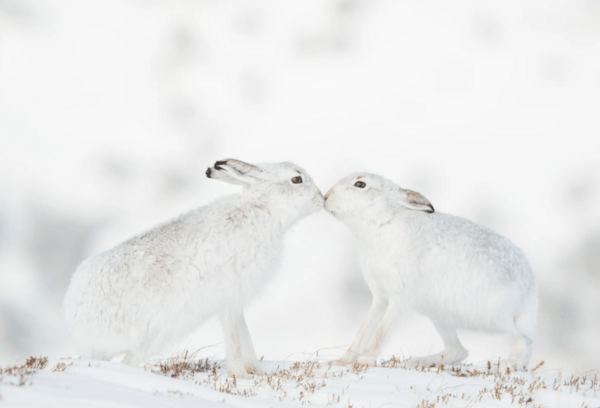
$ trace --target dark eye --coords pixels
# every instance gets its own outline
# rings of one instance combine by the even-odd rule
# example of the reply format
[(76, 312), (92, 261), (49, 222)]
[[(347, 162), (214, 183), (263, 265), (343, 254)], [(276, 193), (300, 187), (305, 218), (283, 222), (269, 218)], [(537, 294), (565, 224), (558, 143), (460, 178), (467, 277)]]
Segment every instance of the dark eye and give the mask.
[(354, 185), (356, 187), (361, 188), (365, 188), (366, 186), (366, 184), (365, 183), (361, 181), (357, 181)]
[(292, 183), (297, 184), (301, 184), (303, 182), (302, 177), (298, 176), (295, 177), (291, 179)]

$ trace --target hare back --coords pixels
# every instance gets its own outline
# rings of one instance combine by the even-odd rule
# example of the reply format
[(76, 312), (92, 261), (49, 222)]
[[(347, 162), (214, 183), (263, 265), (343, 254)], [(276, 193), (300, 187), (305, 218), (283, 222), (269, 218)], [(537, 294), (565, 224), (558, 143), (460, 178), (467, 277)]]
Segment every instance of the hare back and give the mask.
[(374, 239), (364, 253), (363, 268), (366, 280), (374, 294), (379, 293), (397, 303), (399, 307), (415, 309), (436, 321), (442, 320), (455, 327), (502, 331), (525, 308), (537, 301), (537, 287), (533, 273), (523, 252), (508, 240), (495, 232), (464, 219), (445, 214), (436, 213), (428, 215), (416, 214), (419, 218), (413, 222), (405, 219), (395, 225), (391, 223), (387, 229), (380, 234), (380, 244)]
[(131, 239), (104, 253), (84, 261), (75, 272), (65, 298), (64, 311), (69, 331), (81, 351), (93, 350), (97, 354), (115, 354), (128, 349), (150, 347), (150, 343), (158, 343), (187, 334), (225, 305), (237, 305), (241, 308), (264, 286), (265, 280), (272, 275), (279, 261), (280, 243), (276, 236), (253, 235), (251, 239), (243, 234), (243, 228), (235, 229), (235, 234), (227, 227), (204, 222), (200, 219), (189, 220), (189, 214)]

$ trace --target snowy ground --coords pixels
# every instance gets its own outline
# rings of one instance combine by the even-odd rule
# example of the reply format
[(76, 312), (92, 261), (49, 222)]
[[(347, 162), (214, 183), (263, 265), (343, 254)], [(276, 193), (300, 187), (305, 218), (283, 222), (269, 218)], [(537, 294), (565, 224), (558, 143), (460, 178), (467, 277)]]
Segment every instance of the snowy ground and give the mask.
[(597, 373), (574, 374), (563, 370), (550, 370), (540, 363), (531, 366), (531, 371), (524, 373), (499, 372), (497, 366), (492, 363), (423, 369), (407, 369), (400, 360), (392, 359), (380, 362), (378, 367), (335, 367), (315, 354), (314, 358), (301, 361), (262, 362), (269, 375), (247, 379), (227, 379), (223, 362), (180, 357), (140, 368), (129, 367), (118, 363), (74, 359), (51, 360), (30, 358), (25, 364), (12, 367), (2, 367), (0, 371), (0, 405), (8, 407), (155, 407), (172, 406), (183, 407), (236, 406), (253, 407), (297, 405), (353, 407), (490, 407), (509, 406), (544, 407), (600, 407), (600, 386)]
[[(33, 405), (35, 395), (57, 404), (58, 394), (77, 403), (77, 394), (63, 392), (55, 383), (88, 393), (67, 381), (77, 379), (94, 389), (121, 369), (128, 381), (108, 386), (144, 406), (144, 392), (128, 384), (135, 381), (164, 384), (158, 401), (186, 401), (163, 390), (175, 384), (232, 401), (237, 399), (185, 382), (108, 364), (98, 368), (73, 366), (58, 374), (51, 371), (59, 356), (75, 355), (64, 330), (61, 308), (65, 290), (78, 263), (180, 213), (236, 191), (232, 186), (206, 179), (203, 171), (216, 160), (232, 156), (252, 162), (293, 161), (308, 170), (323, 192), (348, 173), (360, 170), (376, 172), (425, 195), (440, 212), (463, 216), (504, 234), (527, 253), (540, 284), (540, 316), (533, 359), (547, 362), (543, 368), (600, 369), (600, 295), (600, 122), (597, 117), (600, 88), (600, 2), (587, 0), (432, 1), (292, 0), (223, 1), (55, 0), (0, 0), (0, 321), (0, 366), (23, 361), (31, 354), (50, 356), (50, 365), (32, 377), (33, 386), (6, 386), (15, 379), (3, 374), (0, 403)], [(371, 297), (359, 270), (351, 232), (323, 211), (299, 223), (287, 237), (282, 268), (270, 286), (244, 311), (258, 355), (276, 361), (304, 358), (303, 352), (349, 343), (367, 312)], [(440, 350), (443, 344), (430, 321), (416, 315), (392, 336), (383, 354), (426, 354)], [(512, 345), (510, 336), (459, 333), (472, 362), (508, 354)], [(218, 319), (213, 318), (173, 348), (198, 348), (223, 341)], [(374, 369), (354, 385), (376, 383)], [(368, 406), (367, 397), (352, 396), (351, 404)], [(224, 346), (203, 357), (223, 359)], [(308, 399), (313, 403), (330, 391), (320, 390)], [(261, 401), (268, 391), (241, 402)], [(478, 377), (468, 381), (494, 384)], [(288, 394), (299, 391), (290, 382)], [(407, 394), (408, 406), (418, 404)]]

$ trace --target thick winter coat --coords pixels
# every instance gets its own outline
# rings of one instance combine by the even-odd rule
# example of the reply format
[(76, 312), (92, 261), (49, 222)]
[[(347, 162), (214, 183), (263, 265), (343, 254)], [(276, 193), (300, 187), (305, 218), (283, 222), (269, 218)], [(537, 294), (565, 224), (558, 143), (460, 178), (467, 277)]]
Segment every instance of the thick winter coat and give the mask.
[(390, 329), (401, 311), (413, 309), (430, 318), (445, 343), (443, 352), (429, 356), (411, 358), (411, 365), (454, 364), (465, 359), (469, 354), (457, 338), (456, 329), (461, 328), (489, 332), (507, 332), (514, 336), (515, 346), (507, 361), (502, 362), (515, 369), (524, 369), (530, 359), (537, 312), (537, 287), (535, 278), (524, 253), (506, 238), (491, 230), (460, 217), (436, 212), (430, 202), (419, 193), (401, 188), (383, 177), (367, 173), (355, 173), (341, 180), (326, 195), (325, 209), (349, 227), (360, 243), (362, 272), (373, 296), (373, 303), (366, 319), (349, 349), (337, 363), (342, 364), (354, 363), (373, 364)]
[(301, 168), (291, 163), (264, 164), (256, 166), (236, 160), (229, 159), (217, 162), (205, 172), (209, 178), (243, 186), (242, 194), (227, 197), (189, 212), (130, 239), (108, 251), (85, 260), (76, 270), (65, 297), (64, 312), (68, 330), (81, 357), (107, 360), (125, 352), (124, 362), (135, 365), (140, 364), (166, 344), (188, 334), (217, 312), (224, 330), (229, 375), (244, 377), (248, 373), (261, 374), (260, 368), (243, 315), (243, 308), (262, 288), (278, 267), (284, 234), (293, 224), (323, 207), (322, 195), (308, 174)]

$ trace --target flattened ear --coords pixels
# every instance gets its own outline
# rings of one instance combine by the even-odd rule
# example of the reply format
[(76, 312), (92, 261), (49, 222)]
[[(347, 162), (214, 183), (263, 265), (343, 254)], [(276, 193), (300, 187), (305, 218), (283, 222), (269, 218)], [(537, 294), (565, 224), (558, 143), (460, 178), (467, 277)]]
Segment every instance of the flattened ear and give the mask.
[(408, 208), (416, 210), (424, 211), (429, 213), (433, 213), (435, 211), (433, 205), (420, 193), (405, 189), (399, 189), (401, 200), (400, 200), (402, 205)]
[(226, 160), (217, 161), (212, 168), (208, 168), (206, 172), (207, 177), (232, 184), (247, 186), (256, 183), (261, 170), (257, 166), (234, 159), (224, 159)]

